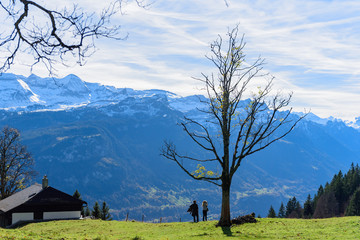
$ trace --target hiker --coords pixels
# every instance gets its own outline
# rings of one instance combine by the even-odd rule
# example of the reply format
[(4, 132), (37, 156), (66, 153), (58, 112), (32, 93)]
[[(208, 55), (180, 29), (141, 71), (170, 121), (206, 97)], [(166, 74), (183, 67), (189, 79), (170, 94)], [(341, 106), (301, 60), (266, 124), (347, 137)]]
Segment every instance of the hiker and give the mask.
[(187, 212), (191, 212), (190, 213), (193, 217), (194, 218), (194, 222), (198, 222), (199, 220), (198, 206), (196, 202), (196, 199), (195, 201), (194, 199), (193, 204), (192, 203), (187, 211)]
[(203, 221), (207, 221), (207, 216), (208, 208), (208, 204), (206, 200), (205, 199), (202, 203), (203, 213)]

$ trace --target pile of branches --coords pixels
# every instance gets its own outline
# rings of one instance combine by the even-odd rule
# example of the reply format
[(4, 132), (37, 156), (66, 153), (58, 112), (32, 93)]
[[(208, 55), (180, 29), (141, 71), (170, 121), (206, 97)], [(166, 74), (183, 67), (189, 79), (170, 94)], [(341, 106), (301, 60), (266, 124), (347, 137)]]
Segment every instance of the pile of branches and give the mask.
[(251, 213), (251, 214), (243, 216), (240, 216), (233, 219), (231, 221), (232, 224), (236, 224), (238, 225), (246, 223), (255, 223), (258, 221), (255, 218), (255, 213)]

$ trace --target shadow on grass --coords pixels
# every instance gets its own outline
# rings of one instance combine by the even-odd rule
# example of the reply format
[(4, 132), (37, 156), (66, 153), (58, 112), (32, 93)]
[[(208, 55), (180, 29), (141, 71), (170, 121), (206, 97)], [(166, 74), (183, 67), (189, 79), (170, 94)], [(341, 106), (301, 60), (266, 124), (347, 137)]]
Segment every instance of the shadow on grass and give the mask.
[(231, 233), (231, 228), (229, 227), (221, 227), (223, 232), (226, 236), (233, 236), (232, 231)]
[(11, 225), (5, 227), (8, 229), (11, 229), (20, 228), (24, 227), (32, 223), (36, 223), (47, 222), (63, 220), (70, 220), (68, 219), (56, 219), (52, 220), (35, 220), (23, 221), (19, 221)]

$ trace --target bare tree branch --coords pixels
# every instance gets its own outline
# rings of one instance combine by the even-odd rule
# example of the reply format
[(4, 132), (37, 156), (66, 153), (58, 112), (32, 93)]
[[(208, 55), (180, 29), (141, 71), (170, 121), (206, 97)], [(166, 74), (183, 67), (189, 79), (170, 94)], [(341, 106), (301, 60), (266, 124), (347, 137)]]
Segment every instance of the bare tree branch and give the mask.
[(11, 195), (17, 191), (24, 188), (35, 174), (35, 173), (32, 169), (34, 161), (29, 152), (28, 153), (25, 146), (21, 145), (20, 140), (20, 133), (15, 129), (7, 127), (4, 127), (0, 134), (0, 198), (3, 199)]
[[(176, 149), (175, 145), (169, 142), (165, 141), (160, 154), (166, 158), (173, 161), (177, 163), (177, 164), (187, 175), (196, 180), (203, 180), (211, 183), (217, 186), (221, 186), (220, 184), (215, 181), (220, 181), (221, 177), (222, 176), (213, 177), (209, 177), (205, 176), (201, 177), (197, 177), (188, 170), (180, 161), (181, 158), (189, 159), (189, 157), (185, 157), (178, 155)], [(191, 160), (196, 160), (193, 158), (191, 158)]]
[[(205, 177), (197, 178), (191, 171), (185, 168), (182, 161), (189, 160), (208, 164), (216, 159), (220, 165), (222, 171), (220, 176), (215, 179), (221, 181), (222, 193), (222, 207), (219, 225), (230, 226), (230, 188), (233, 176), (245, 158), (268, 147), (273, 143), (287, 136), (306, 115), (294, 119), (291, 108), (286, 111), (292, 97), (292, 93), (284, 97), (279, 93), (271, 95), (274, 77), (270, 77), (263, 87), (258, 89), (258, 93), (252, 93), (250, 99), (244, 99), (248, 90), (249, 83), (261, 78), (268, 78), (270, 74), (261, 74), (264, 60), (259, 57), (251, 64), (245, 62), (244, 46), (245, 48), (244, 35), (238, 37), (238, 25), (233, 29), (228, 29), (227, 42), (220, 36), (210, 45), (211, 55), (206, 57), (215, 67), (218, 75), (201, 73), (202, 77), (197, 79), (205, 84), (208, 100), (202, 102), (208, 104), (208, 109), (200, 109), (204, 114), (208, 114), (209, 120), (204, 123), (185, 117), (185, 122), (180, 125), (195, 144), (214, 156), (207, 159), (200, 159), (185, 155), (180, 155), (177, 151), (174, 144), (165, 143), (162, 152), (163, 156), (176, 162), (188, 175), (197, 180), (213, 181)], [(213, 128), (218, 129), (220, 135), (214, 134)], [(221, 144), (214, 145), (217, 139)]]
[[(33, 61), (30, 67), (32, 68), (39, 63), (43, 64), (51, 75), (55, 73), (54, 64), (58, 62), (67, 65), (72, 62), (80, 65), (84, 65), (87, 58), (95, 52), (95, 41), (99, 38), (108, 38), (118, 40), (123, 40), (127, 38), (127, 34), (120, 35), (120, 25), (115, 25), (111, 24), (112, 17), (121, 11), (122, 4), (122, 0), (117, 0), (113, 2), (98, 15), (94, 13), (87, 13), (75, 4), (71, 9), (64, 8), (60, 11), (48, 9), (45, 5), (40, 4), (36, 1), (26, 0), (8, 0), (7, 5), (4, 1), (0, 1), (0, 11), (6, 14), (6, 22), (10, 23), (9, 30), (0, 33), (0, 52), (2, 56), (0, 58), (0, 73), (8, 71), (20, 53), (24, 53), (33, 57)], [(145, 7), (145, 0), (134, 0), (140, 7)]]

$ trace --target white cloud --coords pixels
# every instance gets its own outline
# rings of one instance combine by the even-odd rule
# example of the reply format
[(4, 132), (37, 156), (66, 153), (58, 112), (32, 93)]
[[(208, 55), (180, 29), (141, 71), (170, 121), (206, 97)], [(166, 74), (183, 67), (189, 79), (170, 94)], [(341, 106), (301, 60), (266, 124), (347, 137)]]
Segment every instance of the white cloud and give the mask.
[[(251, 60), (261, 54), (266, 60), (266, 69), (277, 78), (277, 87), (294, 91), (294, 104), (298, 109), (311, 108), (314, 113), (326, 117), (330, 115), (349, 119), (360, 115), (359, 101), (360, 97), (360, 56), (360, 32), (359, 1), (337, 0), (310, 0), (306, 1), (294, 0), (259, 0), (227, 1), (230, 7), (226, 6), (223, 0), (155, 0), (153, 4), (146, 9), (140, 8), (130, 1), (124, 8), (125, 15), (118, 15), (114, 23), (121, 23), (124, 35), (129, 32), (129, 38), (125, 41), (100, 40), (97, 45), (99, 49), (83, 68), (77, 66), (70, 68), (58, 67), (62, 76), (73, 72), (88, 81), (138, 89), (153, 88), (161, 88), (185, 95), (198, 93), (199, 84), (190, 76), (200, 76), (201, 72), (210, 73), (213, 67), (203, 56), (209, 52), (208, 44), (220, 34), (224, 35), (228, 27), (232, 27), (240, 22), (240, 31), (245, 33), (247, 59)], [(78, 0), (78, 4), (93, 12), (107, 5), (108, 1)], [(24, 67), (16, 66), (11, 70), (16, 73), (24, 72)], [(36, 68), (40, 75), (44, 75), (44, 69)], [(64, 1), (64, 4), (72, 4), (73, 1)]]

